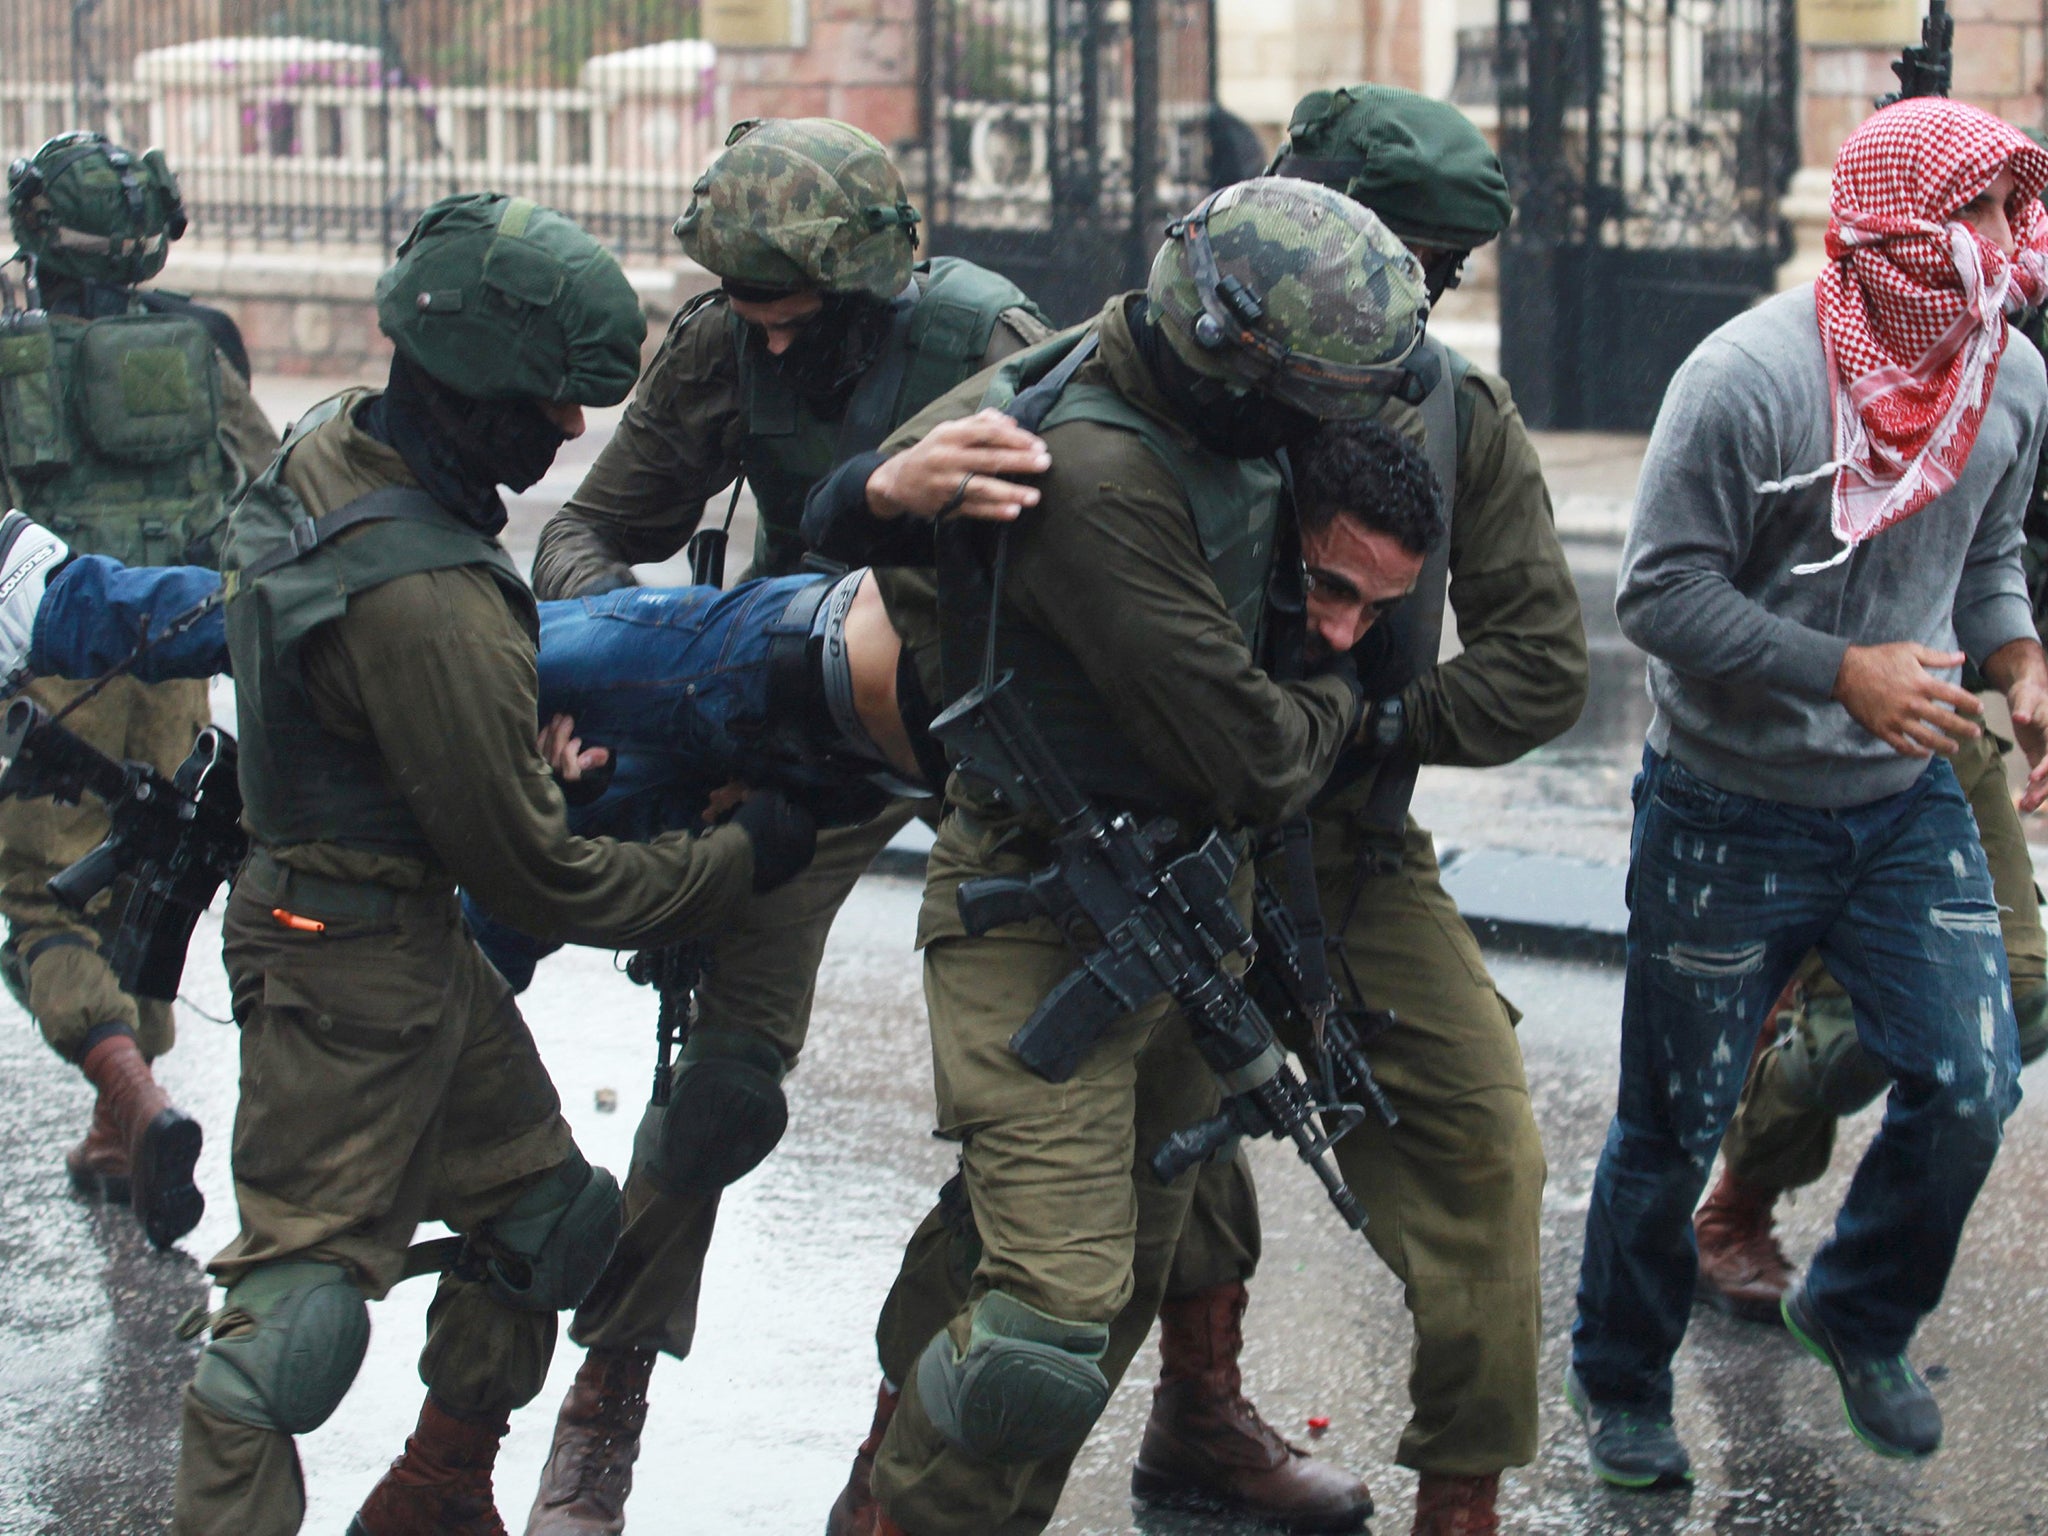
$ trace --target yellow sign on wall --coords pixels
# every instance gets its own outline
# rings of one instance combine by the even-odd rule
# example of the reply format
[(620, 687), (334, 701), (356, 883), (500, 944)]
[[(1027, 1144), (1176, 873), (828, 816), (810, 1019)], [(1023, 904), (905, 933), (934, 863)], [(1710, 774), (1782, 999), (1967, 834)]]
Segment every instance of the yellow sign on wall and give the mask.
[[(1798, 19), (1801, 39), (1805, 44), (1898, 47), (1918, 43), (1925, 8), (1920, 0), (1799, 0)], [(707, 5), (717, 4), (720, 0), (707, 0)]]
[(800, 9), (804, 0), (701, 0), (700, 23), (703, 38), (719, 47), (794, 47), (803, 44)]

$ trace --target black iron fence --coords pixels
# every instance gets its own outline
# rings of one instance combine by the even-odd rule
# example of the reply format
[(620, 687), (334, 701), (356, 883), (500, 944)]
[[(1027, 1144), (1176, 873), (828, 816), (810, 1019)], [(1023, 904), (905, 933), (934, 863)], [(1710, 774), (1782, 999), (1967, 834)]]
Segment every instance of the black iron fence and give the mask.
[(715, 50), (697, 38), (697, 0), (0, 0), (0, 155), (11, 160), (60, 130), (91, 127), (132, 145), (161, 144), (179, 175), (198, 237), (270, 243), (372, 243), (388, 247), (427, 204), (452, 192), (487, 187), (529, 196), (571, 213), (620, 251), (670, 251), (669, 228), (723, 135), (715, 104)]
[(930, 219), (934, 248), (978, 260), (1010, 275), (1063, 322), (1080, 320), (1118, 289), (1142, 284), (1166, 218), (1185, 211), (1212, 189), (1215, 136), (1215, 0), (920, 0), (923, 164), (912, 182)]
[(1670, 376), (1703, 336), (1774, 288), (1776, 269), (1791, 252), (1778, 201), (1799, 161), (1797, 11), (1791, 0), (1500, 0), (1494, 71), (1500, 109), (1500, 146), (1518, 202), (1516, 222), (1501, 245), (1501, 363), (1532, 426), (1648, 429)]

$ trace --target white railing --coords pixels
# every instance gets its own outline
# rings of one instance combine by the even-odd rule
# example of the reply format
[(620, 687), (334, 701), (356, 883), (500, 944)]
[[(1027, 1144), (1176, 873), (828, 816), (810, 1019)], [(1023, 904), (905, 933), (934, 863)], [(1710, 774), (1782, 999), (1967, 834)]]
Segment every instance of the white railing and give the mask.
[[(673, 220), (687, 201), (689, 187), (720, 147), (715, 100), (715, 53), (709, 44), (682, 39), (590, 59), (576, 88), (447, 85), (384, 77), (379, 53), (372, 48), (301, 38), (225, 38), (154, 50), (136, 58), (133, 80), (110, 92), (114, 130), (129, 143), (162, 145), (194, 210), (215, 210), (240, 225), (337, 227), (397, 201), (413, 206), (452, 190), (486, 188), (523, 195), (572, 211), (627, 221)], [(70, 85), (0, 81), (0, 133), (10, 158), (74, 123)], [(299, 210), (319, 212), (313, 220), (294, 220)]]

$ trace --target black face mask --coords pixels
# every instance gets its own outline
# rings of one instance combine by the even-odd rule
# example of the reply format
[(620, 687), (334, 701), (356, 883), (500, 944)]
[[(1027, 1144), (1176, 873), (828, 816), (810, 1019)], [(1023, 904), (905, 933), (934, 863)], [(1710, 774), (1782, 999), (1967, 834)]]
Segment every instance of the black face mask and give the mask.
[(1436, 252), (1422, 262), (1427, 297), (1433, 308), (1446, 292), (1459, 287), (1462, 280), (1462, 267), (1471, 252), (1463, 250), (1445, 250)]
[(768, 356), (762, 343), (764, 360), (787, 380), (794, 392), (821, 414), (832, 415), (871, 365), (886, 332), (886, 308), (860, 296), (826, 295), (820, 312), (802, 327), (788, 348), (778, 357)]
[(1155, 381), (1176, 408), (1176, 416), (1205, 448), (1228, 457), (1246, 459), (1265, 457), (1305, 441), (1319, 425), (1313, 416), (1258, 392), (1235, 393), (1222, 381), (1196, 372), (1185, 363), (1145, 315), (1141, 295), (1126, 311), (1127, 322)]
[(534, 400), (480, 401), (457, 395), (397, 353), (393, 359), (387, 390), (359, 419), (363, 429), (398, 452), (423, 487), (442, 506), (482, 532), (494, 535), (505, 526), (506, 512), (496, 489), (500, 484), (521, 492), (541, 480), (567, 437)]

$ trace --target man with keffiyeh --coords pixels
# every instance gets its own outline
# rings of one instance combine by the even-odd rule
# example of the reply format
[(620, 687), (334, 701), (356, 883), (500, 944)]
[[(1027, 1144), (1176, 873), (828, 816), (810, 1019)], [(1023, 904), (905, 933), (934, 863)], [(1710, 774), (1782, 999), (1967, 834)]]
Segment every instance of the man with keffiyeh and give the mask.
[(1690, 1218), (1739, 1094), (1757, 1032), (1798, 961), (1816, 947), (1852, 999), (1862, 1046), (1894, 1079), (1884, 1119), (1826, 1242), (1783, 1305), (1794, 1337), (1836, 1372), (1852, 1429), (1880, 1455), (1924, 1458), (1941, 1444), (1940, 1410), (1905, 1354), (1916, 1327), (1939, 1301), (1965, 1221), (2019, 1097), (2016, 1031), (1993, 887), (1971, 813), (1947, 758), (1980, 732), (1977, 699), (1957, 685), (1966, 658), (2005, 696), (2032, 770), (2021, 808), (2048, 801), (2048, 678), (2021, 567), (2022, 524), (2048, 425), (2048, 375), (2033, 347), (2009, 347), (2008, 315), (2048, 297), (2048, 154), (1992, 115), (1947, 99), (1922, 97), (1877, 112), (1843, 145), (1834, 172), (1827, 266), (1815, 284), (1781, 294), (1710, 335), (1671, 382), (1651, 441), (1617, 588), (1620, 627), (1647, 652), (1654, 711), (1635, 799), (1620, 1096), (1592, 1191), (1566, 1395), (1587, 1426), (1591, 1468), (1608, 1483), (1640, 1488), (1690, 1480), (1690, 1462), (1672, 1424), (1672, 1360), (1687, 1323), (1697, 1264)]

